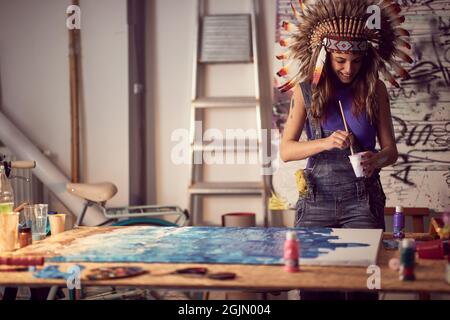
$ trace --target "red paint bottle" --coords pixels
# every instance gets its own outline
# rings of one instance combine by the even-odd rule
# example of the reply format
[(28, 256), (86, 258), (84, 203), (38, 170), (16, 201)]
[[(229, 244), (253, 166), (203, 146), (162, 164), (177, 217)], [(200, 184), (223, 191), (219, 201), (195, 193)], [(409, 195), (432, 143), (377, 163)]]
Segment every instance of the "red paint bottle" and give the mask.
[(284, 267), (287, 272), (295, 272), (299, 271), (299, 244), (297, 238), (296, 233), (292, 231), (288, 231), (286, 234), (286, 239), (284, 245), (284, 257), (285, 267)]

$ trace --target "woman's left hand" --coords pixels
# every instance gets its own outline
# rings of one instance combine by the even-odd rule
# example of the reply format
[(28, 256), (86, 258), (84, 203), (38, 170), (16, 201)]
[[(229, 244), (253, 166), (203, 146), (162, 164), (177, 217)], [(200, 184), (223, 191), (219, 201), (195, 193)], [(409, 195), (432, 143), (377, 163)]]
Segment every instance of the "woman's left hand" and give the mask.
[(362, 155), (361, 165), (363, 166), (365, 176), (367, 177), (371, 177), (375, 169), (377, 169), (377, 165), (376, 167), (377, 161), (377, 154), (371, 151), (368, 151), (363, 154)]

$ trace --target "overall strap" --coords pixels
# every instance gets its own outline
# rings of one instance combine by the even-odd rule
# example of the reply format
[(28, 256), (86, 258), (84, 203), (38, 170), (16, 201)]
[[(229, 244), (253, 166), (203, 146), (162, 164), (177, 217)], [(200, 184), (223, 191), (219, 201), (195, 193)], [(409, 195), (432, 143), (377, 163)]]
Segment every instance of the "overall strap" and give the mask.
[(305, 82), (301, 82), (300, 85), (302, 92), (304, 100), (304, 103), (305, 109), (307, 113), (307, 120), (306, 120), (310, 128), (311, 136), (311, 140), (319, 139), (322, 138), (322, 133), (321, 126), (319, 120), (312, 117), (311, 110), (311, 99), (312, 95), (311, 91), (311, 87), (310, 83)]

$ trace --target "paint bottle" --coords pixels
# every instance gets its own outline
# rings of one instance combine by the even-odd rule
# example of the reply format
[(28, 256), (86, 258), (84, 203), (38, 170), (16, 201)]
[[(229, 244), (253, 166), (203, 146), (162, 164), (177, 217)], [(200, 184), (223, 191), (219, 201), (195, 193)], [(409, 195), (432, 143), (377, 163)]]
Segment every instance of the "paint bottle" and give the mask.
[(400, 280), (407, 281), (411, 281), (415, 280), (414, 268), (415, 264), (415, 244), (413, 239), (403, 239), (401, 243), (400, 256)]
[(286, 239), (284, 245), (284, 257), (285, 267), (284, 267), (287, 272), (295, 272), (299, 271), (299, 244), (297, 238), (296, 233), (292, 231), (288, 231), (286, 234)]
[(393, 235), (394, 239), (403, 239), (404, 237), (405, 217), (403, 213), (403, 207), (401, 206), (396, 206), (395, 212), (393, 218)]

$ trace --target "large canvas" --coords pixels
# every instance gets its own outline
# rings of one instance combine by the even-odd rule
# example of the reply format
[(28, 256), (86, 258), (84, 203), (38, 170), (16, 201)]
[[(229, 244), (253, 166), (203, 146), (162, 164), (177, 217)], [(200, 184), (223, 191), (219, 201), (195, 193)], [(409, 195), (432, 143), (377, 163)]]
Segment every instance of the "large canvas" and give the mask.
[(107, 233), (96, 234), (74, 240), (67, 245), (57, 249), (58, 256), (54, 257), (51, 261), (60, 262), (136, 262), (159, 263), (196, 263), (237, 264), (257, 264), (274, 265), (283, 264), (283, 246), (287, 230), (295, 230), (300, 241), (301, 264), (305, 265), (350, 266), (367, 266), (375, 263), (383, 230), (355, 229), (308, 228), (289, 229), (283, 228), (231, 228), (209, 227), (157, 227), (137, 226), (135, 227), (119, 228)]

